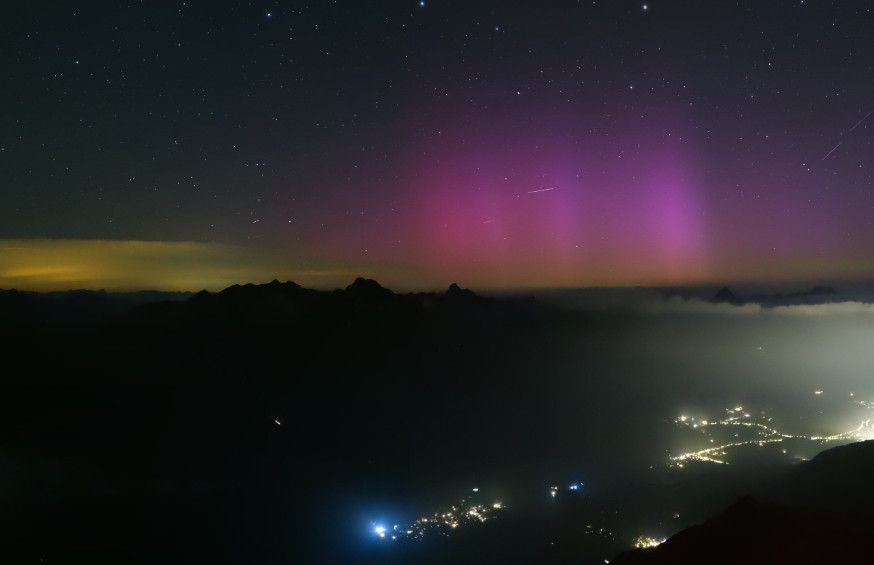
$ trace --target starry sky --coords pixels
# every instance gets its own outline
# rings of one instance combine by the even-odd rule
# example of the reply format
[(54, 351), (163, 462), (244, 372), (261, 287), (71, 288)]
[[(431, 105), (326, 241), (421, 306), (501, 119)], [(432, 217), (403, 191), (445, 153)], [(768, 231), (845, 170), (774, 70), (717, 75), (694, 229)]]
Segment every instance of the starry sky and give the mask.
[(250, 2), (189, 1), (157, 2), (17, 3), (4, 7), (0, 40), (0, 288), (158, 288), (195, 290), (279, 278), (329, 288), (362, 274), (402, 289), (437, 288), (455, 280), (475, 288), (521, 288), (862, 278), (874, 276), (874, 13), (872, 3), (805, 0), (763, 2), (608, 1), (492, 2), (469, 0)]

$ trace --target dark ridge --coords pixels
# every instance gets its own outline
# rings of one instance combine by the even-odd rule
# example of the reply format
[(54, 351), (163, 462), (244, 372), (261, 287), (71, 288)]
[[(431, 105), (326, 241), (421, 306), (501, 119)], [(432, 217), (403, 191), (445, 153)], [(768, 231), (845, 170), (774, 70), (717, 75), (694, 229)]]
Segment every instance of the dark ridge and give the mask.
[(0, 324), (20, 324), (31, 327), (90, 327), (128, 313), (141, 306), (163, 302), (181, 302), (190, 297), (190, 293), (151, 291), (123, 292), (108, 292), (104, 290), (80, 290), (58, 291), (42, 293), (12, 289), (0, 291)]
[(755, 295), (748, 298), (750, 302), (757, 302), (767, 306), (778, 305), (803, 304), (813, 304), (826, 302), (830, 301), (830, 297), (837, 295), (837, 290), (829, 286), (817, 285), (806, 291)]
[(656, 548), (628, 551), (610, 562), (616, 565), (767, 563), (868, 563), (870, 540), (874, 538), (874, 495), (869, 488), (870, 478), (874, 473), (874, 441), (866, 441), (830, 449), (797, 468), (757, 497), (743, 497), (716, 517), (681, 531)]
[(455, 299), (470, 300), (474, 300), (479, 297), (472, 291), (468, 289), (464, 289), (460, 287), (457, 283), (452, 283), (447, 290), (445, 294), (447, 298)]
[(189, 301), (194, 301), (201, 300), (207, 298), (212, 294), (206, 290), (201, 290), (191, 297), (190, 296)]
[(835, 288), (827, 286), (818, 285), (813, 287), (807, 294), (812, 295), (830, 295), (838, 293)]
[(871, 562), (865, 559), (874, 529), (870, 523), (858, 522), (852, 516), (811, 509), (789, 509), (778, 505), (760, 502), (750, 497), (744, 497), (716, 517), (680, 532), (656, 548), (627, 552), (611, 562), (617, 565), (652, 564), (730, 564), (749, 563), (766, 564), (813, 563), (822, 564)]
[(398, 294), (371, 279), (359, 277), (344, 289), (325, 291), (304, 288), (293, 282), (272, 281), (265, 284), (233, 285), (217, 293), (202, 291), (183, 302), (146, 304), (126, 319), (125, 323), (134, 328), (139, 324), (169, 337), (180, 334), (226, 338), (246, 331), (258, 333), (268, 327), (277, 335), (310, 330), (328, 331), (357, 324), (383, 328), (400, 327), (423, 323), (426, 317), (438, 317), (445, 321), (478, 318), (495, 315), (518, 315), (525, 309), (510, 299), (497, 301), (479, 296), (454, 284), (443, 293)]

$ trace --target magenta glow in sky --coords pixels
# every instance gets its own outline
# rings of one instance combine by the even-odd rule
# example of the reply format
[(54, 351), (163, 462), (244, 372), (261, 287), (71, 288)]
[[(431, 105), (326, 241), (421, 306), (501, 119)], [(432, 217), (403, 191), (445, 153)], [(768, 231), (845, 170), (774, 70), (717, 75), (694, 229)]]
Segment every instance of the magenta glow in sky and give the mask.
[[(874, 14), (865, 2), (748, 3), (676, 2), (600, 2), (498, 3), (450, 2), (316, 3), (294, 10), (239, 6), (194, 15), (155, 6), (83, 7), (72, 27), (65, 14), (21, 7), (10, 27), (42, 32), (2, 52), (11, 87), (0, 91), (0, 107), (12, 109), (0, 130), (0, 240), (52, 240), (184, 243), (245, 248), (265, 280), (302, 270), (321, 281), (314, 264), (335, 272), (368, 274), (401, 288), (439, 287), (453, 280), (475, 287), (523, 287), (864, 278), (874, 276), (874, 68)], [(249, 268), (225, 273), (215, 281), (258, 276)], [(234, 250), (229, 265), (247, 256)]]
[(576, 277), (583, 279), (621, 278), (635, 271), (642, 277), (658, 263), (665, 276), (684, 278), (701, 271), (707, 248), (702, 226), (704, 215), (694, 155), (683, 146), (678, 133), (664, 130), (639, 137), (640, 142), (616, 142), (600, 149), (583, 137), (532, 131), (507, 138), (479, 139), (429, 152), (412, 165), (416, 171), (415, 201), (416, 235), (421, 241), (421, 256), (426, 265), (440, 270), (486, 272), (527, 278), (532, 285), (539, 276), (568, 284)]

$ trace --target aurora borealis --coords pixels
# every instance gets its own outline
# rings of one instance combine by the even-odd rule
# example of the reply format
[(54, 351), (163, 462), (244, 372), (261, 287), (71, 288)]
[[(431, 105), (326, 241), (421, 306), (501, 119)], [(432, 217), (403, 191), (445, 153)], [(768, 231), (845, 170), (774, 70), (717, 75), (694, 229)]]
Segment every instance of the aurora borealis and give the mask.
[(488, 2), (254, 3), (228, 5), (187, 1), (155, 5), (99, 3), (46, 10), (36, 4), (9, 8), (0, 54), (8, 85), (0, 93), (0, 287), (194, 290), (287, 277), (317, 287), (334, 287), (361, 273), (401, 289), (440, 288), (452, 281), (493, 289), (869, 278), (874, 275), (874, 193), (872, 183), (874, 14), (866, 3), (798, 2), (775, 3), (615, 2), (493, 3)]

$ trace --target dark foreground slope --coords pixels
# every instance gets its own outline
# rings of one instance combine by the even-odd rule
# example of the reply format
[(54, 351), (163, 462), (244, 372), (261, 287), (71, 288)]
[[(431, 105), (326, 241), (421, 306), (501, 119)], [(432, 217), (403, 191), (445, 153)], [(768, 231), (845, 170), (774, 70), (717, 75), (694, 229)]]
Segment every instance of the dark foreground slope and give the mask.
[(656, 548), (634, 551), (623, 554), (611, 563), (622, 565), (688, 564), (711, 563), (715, 564), (836, 563), (872, 563), (871, 542), (874, 538), (874, 491), (869, 484), (874, 473), (874, 440), (830, 449), (795, 469), (783, 480), (768, 487), (754, 497), (744, 497), (717, 516), (680, 532)]

